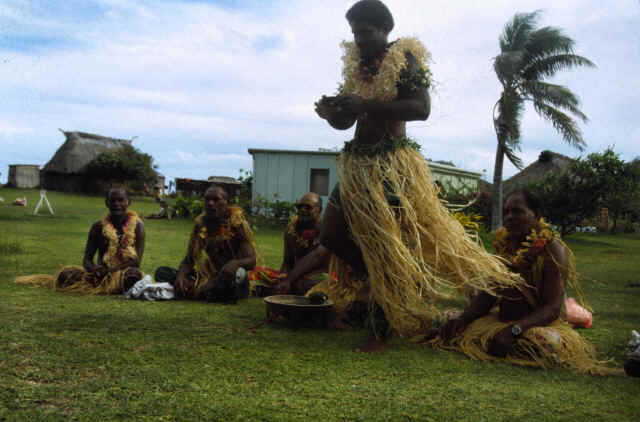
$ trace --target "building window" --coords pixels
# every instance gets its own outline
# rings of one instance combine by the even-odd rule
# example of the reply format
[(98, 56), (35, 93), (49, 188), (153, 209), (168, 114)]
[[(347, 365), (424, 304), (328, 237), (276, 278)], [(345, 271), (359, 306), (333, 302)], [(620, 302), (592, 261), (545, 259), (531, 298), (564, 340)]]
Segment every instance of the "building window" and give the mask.
[(321, 196), (327, 196), (329, 188), (329, 169), (311, 169), (310, 180), (310, 192), (313, 192)]

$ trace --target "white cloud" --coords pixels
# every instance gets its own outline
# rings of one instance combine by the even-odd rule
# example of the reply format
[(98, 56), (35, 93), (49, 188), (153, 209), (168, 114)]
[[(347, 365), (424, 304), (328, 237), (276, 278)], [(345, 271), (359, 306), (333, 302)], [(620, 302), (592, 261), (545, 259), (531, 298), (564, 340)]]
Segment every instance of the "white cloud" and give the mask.
[[(351, 35), (343, 15), (352, 1), (253, 3), (253, 7), (225, 8), (194, 2), (101, 0), (94, 3), (103, 11), (86, 19), (27, 7), (20, 0), (0, 6), (3, 21), (11, 22), (11, 33), (67, 39), (59, 48), (50, 44), (37, 49), (0, 48), (0, 73), (1, 114), (0, 137), (8, 161), (22, 157), (25, 143), (39, 152), (30, 156), (44, 164), (63, 140), (56, 128), (91, 131), (118, 137), (138, 136), (134, 144), (155, 156), (161, 171), (169, 177), (184, 175), (194, 178), (212, 175), (207, 166), (214, 163), (220, 174), (237, 175), (233, 166), (250, 167), (249, 147), (307, 149), (338, 146), (353, 133), (335, 131), (314, 115), (313, 102), (322, 94), (334, 92), (341, 75), (339, 41)], [(545, 10), (539, 23), (561, 27), (577, 41), (577, 50), (597, 63), (599, 68), (571, 72), (557, 79), (578, 93), (592, 122), (582, 127), (591, 152), (613, 143), (626, 160), (634, 157), (639, 130), (635, 113), (640, 82), (635, 76), (640, 57), (636, 27), (640, 8), (636, 1), (626, 0), (608, 4), (584, 0), (565, 1), (535, 0), (471, 2), (388, 0), (397, 24), (391, 36), (417, 35), (433, 53), (433, 71), (438, 84), (433, 97), (432, 115), (428, 121), (409, 123), (408, 132), (419, 139), (430, 158), (450, 160), (471, 170), (492, 172), (495, 140), (490, 112), (499, 94), (499, 85), (493, 73), (491, 60), (498, 52), (498, 38), (505, 22), (517, 11)], [(541, 149), (549, 148), (575, 156), (548, 124), (529, 110), (523, 122), (523, 160), (535, 160)], [(516, 172), (514, 168), (505, 166), (505, 178)]]

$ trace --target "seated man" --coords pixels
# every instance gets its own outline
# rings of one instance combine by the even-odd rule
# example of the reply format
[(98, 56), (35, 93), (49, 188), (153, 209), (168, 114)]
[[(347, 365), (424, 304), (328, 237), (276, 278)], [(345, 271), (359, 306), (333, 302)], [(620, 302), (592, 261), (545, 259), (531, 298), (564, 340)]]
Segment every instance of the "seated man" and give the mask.
[[(542, 218), (540, 202), (530, 191), (523, 189), (510, 195), (505, 204), (504, 219), (505, 226), (496, 233), (494, 245), (497, 254), (504, 258), (515, 272), (521, 275), (527, 284), (516, 288), (500, 291), (497, 297), (481, 291), (461, 315), (448, 319), (437, 332), (440, 337), (431, 341), (433, 345), (457, 349), (472, 358), (489, 360), (504, 359), (517, 364), (544, 367), (556, 364), (562, 364), (581, 371), (602, 374), (609, 371), (594, 359), (594, 348), (567, 323), (564, 308), (565, 285), (567, 281), (575, 287), (576, 275), (571, 251)], [(492, 312), (494, 304), (498, 310)]]
[(273, 285), (277, 284), (276, 289), (280, 294), (288, 294), (303, 295), (314, 286), (328, 277), (328, 256), (314, 268), (293, 278), (287, 277), (290, 273), (302, 259), (319, 246), (319, 235), (321, 223), (322, 199), (315, 193), (310, 192), (302, 196), (296, 205), (297, 213), (288, 224), (284, 234), (284, 242), (283, 261), (279, 272), (265, 267), (260, 267), (251, 273), (251, 280), (257, 285)]
[(248, 296), (248, 282), (246, 271), (253, 269), (256, 263), (256, 255), (253, 234), (239, 207), (229, 207), (227, 191), (217, 186), (212, 186), (204, 194), (204, 213), (197, 217), (190, 237), (187, 254), (180, 265), (174, 283), (177, 296), (188, 299), (235, 303), (239, 299)]
[[(70, 291), (78, 291), (96, 294), (116, 294), (123, 293), (143, 277), (140, 266), (145, 246), (145, 234), (144, 225), (134, 211), (128, 211), (130, 201), (125, 188), (113, 188), (108, 191), (105, 202), (109, 212), (103, 219), (94, 223), (90, 229), (84, 255), (82, 267), (75, 266), (63, 267), (54, 277), (38, 275), (17, 278), (16, 282), (26, 284), (39, 284), (52, 285), (59, 290)], [(97, 251), (97, 262), (93, 261)]]
[(151, 219), (165, 219), (169, 218), (168, 211), (168, 204), (161, 193), (159, 188), (155, 186), (154, 191), (155, 201), (161, 206), (157, 213), (144, 217), (142, 218)]

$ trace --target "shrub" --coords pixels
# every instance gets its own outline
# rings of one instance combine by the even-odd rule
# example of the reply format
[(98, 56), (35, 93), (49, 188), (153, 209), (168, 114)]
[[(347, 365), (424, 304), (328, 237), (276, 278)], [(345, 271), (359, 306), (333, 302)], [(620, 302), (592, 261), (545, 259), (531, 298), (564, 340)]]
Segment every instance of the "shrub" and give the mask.
[(175, 194), (175, 202), (169, 206), (168, 211), (170, 218), (186, 218), (195, 217), (203, 212), (204, 208), (204, 204), (202, 200), (196, 198), (184, 197), (180, 194)]
[(87, 176), (107, 180), (114, 180), (120, 182), (131, 181), (153, 182), (157, 176), (155, 170), (157, 166), (153, 164), (153, 157), (142, 152), (130, 145), (126, 145), (121, 148), (111, 151), (104, 152), (100, 154), (87, 165)]

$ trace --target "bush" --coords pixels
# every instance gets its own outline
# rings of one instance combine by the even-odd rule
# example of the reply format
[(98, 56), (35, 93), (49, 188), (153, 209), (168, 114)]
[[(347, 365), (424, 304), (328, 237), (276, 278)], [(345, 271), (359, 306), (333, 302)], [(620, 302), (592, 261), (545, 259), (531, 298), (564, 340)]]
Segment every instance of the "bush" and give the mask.
[(454, 188), (453, 186), (449, 185), (445, 190), (444, 199), (451, 204), (458, 205), (468, 204), (468, 203), (472, 202), (472, 204), (462, 210), (464, 214), (473, 215), (476, 222), (480, 224), (479, 231), (485, 230), (485, 226), (489, 227), (491, 222), (492, 202), (492, 196), (490, 192), (486, 191), (471, 191), (465, 187), (461, 189)]
[(253, 205), (253, 211), (258, 215), (271, 218), (278, 222), (288, 221), (295, 212), (295, 204), (287, 201), (280, 201), (277, 193), (273, 194), (274, 200), (269, 200), (259, 195)]
[(195, 217), (202, 213), (204, 209), (204, 204), (201, 199), (193, 198), (188, 197), (186, 198), (179, 194), (175, 195), (175, 200), (174, 204), (170, 205), (168, 209), (168, 214), (170, 218), (186, 218)]
[(157, 176), (155, 170), (157, 166), (153, 164), (153, 157), (142, 152), (130, 145), (126, 145), (121, 148), (111, 151), (104, 152), (100, 154), (87, 165), (87, 175), (91, 178), (95, 178), (107, 180), (114, 180), (119, 182), (130, 181), (153, 182)]

